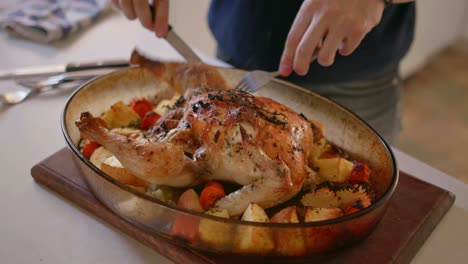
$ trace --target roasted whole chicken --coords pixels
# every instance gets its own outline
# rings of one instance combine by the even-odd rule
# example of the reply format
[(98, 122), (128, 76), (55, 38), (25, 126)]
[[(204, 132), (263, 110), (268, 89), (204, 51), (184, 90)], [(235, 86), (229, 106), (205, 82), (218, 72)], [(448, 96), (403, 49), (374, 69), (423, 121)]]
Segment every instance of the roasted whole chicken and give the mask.
[(88, 112), (84, 112), (76, 123), (83, 137), (97, 142), (113, 153), (128, 171), (140, 178), (152, 183), (176, 187), (186, 187), (210, 180), (216, 180), (230, 182), (240, 185), (239, 189), (216, 201), (215, 207), (227, 209), (231, 215), (241, 215), (253, 201), (264, 208), (272, 207), (290, 199), (300, 191), (308, 172), (308, 158), (313, 142), (313, 133), (310, 122), (304, 117), (285, 106), (268, 98), (257, 96), (238, 90), (230, 88), (215, 68), (202, 64), (163, 63), (150, 60), (137, 53), (133, 53), (131, 62), (152, 71), (161, 79), (166, 81), (183, 96), (177, 102), (172, 109), (168, 111), (147, 131), (126, 136), (109, 130), (102, 125)]

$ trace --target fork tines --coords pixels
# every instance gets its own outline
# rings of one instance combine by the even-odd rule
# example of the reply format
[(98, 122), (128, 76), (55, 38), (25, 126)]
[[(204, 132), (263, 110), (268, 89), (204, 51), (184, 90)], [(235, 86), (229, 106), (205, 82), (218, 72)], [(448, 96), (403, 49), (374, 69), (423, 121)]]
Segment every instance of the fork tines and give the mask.
[(257, 91), (266, 84), (273, 78), (279, 74), (278, 72), (268, 72), (259, 70), (255, 70), (246, 74), (242, 79), (237, 85), (236, 88), (240, 90), (252, 93)]

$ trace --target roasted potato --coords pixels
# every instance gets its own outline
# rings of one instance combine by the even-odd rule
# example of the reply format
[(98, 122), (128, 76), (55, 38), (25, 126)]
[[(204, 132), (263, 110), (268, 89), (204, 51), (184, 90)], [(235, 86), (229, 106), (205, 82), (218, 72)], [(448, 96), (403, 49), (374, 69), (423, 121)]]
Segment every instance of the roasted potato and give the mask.
[(177, 207), (190, 210), (197, 212), (204, 212), (204, 210), (200, 202), (198, 194), (192, 189), (188, 189), (181, 195), (177, 203)]
[[(304, 255), (307, 251), (303, 235), (302, 230), (299, 229), (294, 232), (283, 232), (279, 231), (274, 233), (275, 250), (282, 255), (288, 255), (292, 256), (297, 255)], [(283, 209), (274, 215), (270, 220), (271, 223), (299, 223), (296, 207), (294, 206), (290, 206)]]
[(102, 118), (106, 123), (110, 129), (117, 128), (127, 127), (132, 126), (137, 126), (141, 121), (140, 117), (131, 107), (127, 105), (122, 102), (118, 102), (112, 105), (108, 111), (104, 112)]
[(167, 186), (163, 186), (152, 183), (150, 183), (146, 191), (147, 194), (162, 201), (169, 203), (169, 204), (176, 205), (176, 201), (178, 201), (180, 197), (184, 190), (180, 188), (178, 188)]
[(317, 171), (322, 180), (326, 180), (334, 182), (343, 182), (349, 179), (354, 167), (354, 163), (343, 157), (339, 151), (324, 138), (314, 143), (311, 153), (309, 157), (309, 165)]
[(337, 157), (338, 158), (333, 158), (319, 159), (315, 161), (314, 166), (318, 169), (318, 173), (320, 177), (324, 180), (335, 182), (344, 182), (348, 180), (355, 165), (350, 161), (346, 160), (345, 158)]
[(205, 213), (209, 215), (215, 216), (223, 218), (230, 218), (229, 211), (227, 209), (221, 208), (209, 208)]
[(160, 115), (162, 115), (174, 105), (180, 97), (180, 95), (179, 94), (175, 94), (171, 99), (161, 100), (163, 101), (159, 102), (155, 108), (153, 108), (153, 111)]
[[(181, 214), (175, 220), (171, 229), (171, 234), (187, 240), (188, 241), (193, 241), (197, 238), (198, 234), (199, 226), (199, 220), (198, 216), (187, 215), (185, 214)], [(198, 212), (202, 212), (204, 211), (199, 200), (198, 194), (192, 189), (188, 189), (181, 195), (177, 203), (177, 207)]]
[(108, 158), (114, 155), (109, 151), (103, 147), (101, 146), (102, 147), (98, 147), (92, 154), (90, 158), (90, 162), (98, 168), (100, 169), (101, 168), (101, 164)]
[(333, 146), (327, 142), (326, 138), (321, 138), (321, 139), (315, 142), (314, 143), (309, 156), (309, 163), (313, 165), (315, 161), (322, 157), (324, 153), (328, 153), (328, 157), (331, 158), (330, 154), (337, 154), (332, 156), (334, 157), (338, 157), (338, 155), (333, 148)]
[[(237, 230), (236, 235), (234, 242), (234, 251), (241, 253), (247, 253), (266, 254), (274, 249), (274, 245), (271, 230), (267, 228), (248, 226), (244, 226), (240, 225)], [(269, 222), (269, 218), (263, 209), (258, 205), (252, 202), (247, 208), (242, 216), (241, 220), (245, 221), (256, 222)]]
[[(232, 241), (232, 236), (233, 232), (231, 231), (232, 226), (224, 223), (221, 223), (211, 219), (201, 219), (199, 226), (199, 238), (205, 243), (217, 246), (220, 249), (229, 247)], [(220, 208), (211, 208), (204, 213), (223, 218), (230, 218), (228, 210)]]

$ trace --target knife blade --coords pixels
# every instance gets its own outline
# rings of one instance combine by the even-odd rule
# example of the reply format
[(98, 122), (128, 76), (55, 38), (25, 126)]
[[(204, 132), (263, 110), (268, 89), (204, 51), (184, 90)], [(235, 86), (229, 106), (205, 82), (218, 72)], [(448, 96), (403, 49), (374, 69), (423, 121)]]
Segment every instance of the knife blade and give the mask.
[[(184, 40), (176, 33), (171, 25), (168, 25), (168, 31), (166, 35), (165, 39), (183, 58), (188, 62), (199, 62), (203, 61), (200, 58)], [(153, 21), (155, 21), (156, 11), (155, 13), (155, 8), (153, 4), (149, 4), (149, 6)]]
[(0, 80), (15, 79), (21, 78), (40, 77), (45, 77), (70, 72), (99, 69), (116, 68), (114, 69), (122, 68), (130, 66), (128, 60), (122, 60), (118, 59), (116, 60), (103, 60), (91, 62), (81, 62), (62, 64), (51, 65), (41, 66), (36, 66), (20, 68), (10, 70), (6, 70), (0, 71)]
[(62, 83), (71, 82), (81, 81), (83, 82), (102, 75), (108, 74), (117, 69), (118, 68), (104, 68), (100, 69), (92, 69), (76, 71), (67, 72), (56, 75), (49, 75), (45, 77), (41, 77), (19, 78), (15, 80), (15, 82), (25, 87), (32, 89), (41, 89), (45, 87), (58, 85)]
[(196, 53), (192, 50), (188, 44), (181, 39), (175, 32), (172, 27), (173, 26), (169, 26), (168, 32), (165, 39), (187, 62), (200, 62), (202, 61)]

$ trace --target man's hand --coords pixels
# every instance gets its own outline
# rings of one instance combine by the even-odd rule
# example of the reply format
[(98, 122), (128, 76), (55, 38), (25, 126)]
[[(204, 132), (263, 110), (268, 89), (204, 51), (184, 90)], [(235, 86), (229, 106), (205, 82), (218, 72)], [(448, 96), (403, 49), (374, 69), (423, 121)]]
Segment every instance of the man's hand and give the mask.
[[(120, 9), (128, 19), (133, 20), (138, 18), (141, 24), (146, 28), (150, 30), (155, 32), (157, 37), (163, 37), (167, 34), (168, 28), (169, 6), (169, 0), (154, 0), (154, 15), (150, 12), (152, 12), (149, 6), (148, 0), (112, 0), (112, 2), (116, 8)], [(153, 21), (153, 17), (155, 17), (155, 21)]]
[(293, 70), (300, 75), (305, 75), (308, 71), (315, 52), (318, 52), (317, 57), (319, 63), (323, 66), (329, 66), (333, 64), (337, 49), (342, 56), (350, 55), (358, 46), (367, 33), (380, 22), (385, 5), (383, 0), (305, 0), (302, 5), (296, 17), (288, 35), (282, 56), (279, 69), (280, 74), (284, 76), (290, 75)]

